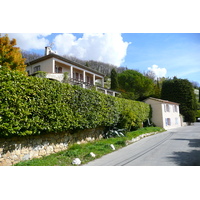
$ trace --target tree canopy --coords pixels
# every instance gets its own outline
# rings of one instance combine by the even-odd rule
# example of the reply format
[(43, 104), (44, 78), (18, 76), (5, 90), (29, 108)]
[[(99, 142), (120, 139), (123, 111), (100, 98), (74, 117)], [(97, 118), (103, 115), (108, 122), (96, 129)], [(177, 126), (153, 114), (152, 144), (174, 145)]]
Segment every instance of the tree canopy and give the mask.
[(118, 77), (119, 87), (122, 92), (122, 96), (123, 96), (126, 98), (128, 98), (136, 100), (142, 100), (151, 94), (153, 90), (154, 86), (154, 81), (149, 78), (143, 75), (139, 72), (134, 70), (127, 70), (123, 72), (119, 74), (118, 73)]
[(26, 66), (24, 63), (25, 59), (23, 58), (21, 53), (20, 48), (16, 47), (14, 47), (17, 43), (16, 44), (16, 39), (14, 39), (10, 40), (7, 34), (5, 36), (1, 36), (0, 34), (0, 65), (4, 67), (6, 67), (11, 70), (22, 71), (22, 72), (25, 71), (26, 67)]
[(111, 71), (111, 89), (116, 90), (119, 88), (118, 79), (118, 75), (114, 67)]
[(195, 97), (194, 90), (194, 89), (191, 83), (186, 79), (179, 79), (175, 77), (172, 79), (168, 79), (163, 82), (161, 94), (161, 98), (166, 100), (173, 101), (179, 103), (180, 103), (180, 113), (185, 117), (185, 121), (188, 122), (194, 122), (195, 120), (195, 116), (197, 108), (197, 101)]

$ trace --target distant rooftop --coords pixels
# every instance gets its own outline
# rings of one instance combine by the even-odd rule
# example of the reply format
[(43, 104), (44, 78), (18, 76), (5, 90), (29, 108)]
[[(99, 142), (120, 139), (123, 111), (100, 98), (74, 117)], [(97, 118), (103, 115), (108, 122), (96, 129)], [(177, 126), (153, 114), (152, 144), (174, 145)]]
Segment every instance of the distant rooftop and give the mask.
[(145, 101), (149, 99), (157, 101), (162, 103), (166, 103), (179, 105), (179, 103), (174, 102), (166, 100), (156, 98), (150, 97), (144, 100)]

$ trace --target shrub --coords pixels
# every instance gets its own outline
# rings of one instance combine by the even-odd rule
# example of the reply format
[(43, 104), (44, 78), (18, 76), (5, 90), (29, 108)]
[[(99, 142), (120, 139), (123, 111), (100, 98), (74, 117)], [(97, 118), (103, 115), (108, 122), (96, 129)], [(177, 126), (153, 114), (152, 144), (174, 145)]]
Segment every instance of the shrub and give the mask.
[(84, 89), (78, 86), (72, 86), (66, 83), (51, 81), (45, 78), (32, 77), (28, 77), (21, 73), (4, 69), (0, 71), (0, 135), (4, 136), (21, 135), (19, 136), (56, 132), (54, 133), (79, 129), (95, 128), (101, 126), (112, 126), (113, 124), (128, 127), (138, 126), (149, 116), (149, 106), (143, 103), (134, 101), (117, 98), (94, 91)]
[(135, 101), (131, 100), (123, 99), (117, 99), (120, 109), (120, 118), (118, 123), (118, 127), (121, 128), (126, 128), (127, 130), (131, 130), (139, 128), (141, 128), (145, 119), (148, 119), (150, 114), (150, 106), (142, 102)]
[(47, 72), (41, 71), (37, 71), (35, 74), (35, 76), (42, 78), (46, 78), (47, 74)]

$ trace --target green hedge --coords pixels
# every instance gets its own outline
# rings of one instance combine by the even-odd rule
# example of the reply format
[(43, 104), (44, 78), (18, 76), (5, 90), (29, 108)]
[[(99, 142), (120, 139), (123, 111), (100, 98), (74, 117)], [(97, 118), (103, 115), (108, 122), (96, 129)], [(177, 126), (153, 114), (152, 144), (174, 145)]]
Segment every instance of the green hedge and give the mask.
[(100, 126), (111, 126), (114, 124), (123, 127), (129, 128), (132, 126), (139, 126), (149, 115), (149, 106), (141, 102), (132, 101), (113, 97), (96, 91), (83, 89), (78, 86), (72, 86), (66, 83), (60, 83), (56, 81), (51, 81), (45, 78), (32, 77), (28, 77), (19, 72), (0, 69), (0, 136), (26, 135), (38, 134), (52, 132), (58, 133), (59, 132), (80, 129), (94, 128)]

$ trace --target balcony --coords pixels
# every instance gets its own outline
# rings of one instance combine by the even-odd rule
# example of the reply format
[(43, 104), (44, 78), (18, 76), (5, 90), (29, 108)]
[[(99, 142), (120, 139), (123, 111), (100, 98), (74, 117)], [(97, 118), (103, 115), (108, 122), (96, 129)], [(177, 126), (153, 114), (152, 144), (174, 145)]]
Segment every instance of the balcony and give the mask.
[(98, 86), (92, 84), (87, 82), (83, 82), (83, 81), (72, 78), (69, 80), (69, 83), (72, 85), (78, 85), (83, 88), (88, 89), (94, 88), (95, 87), (97, 92), (98, 90), (99, 92), (113, 96), (116, 96), (120, 94), (119, 92), (112, 90), (108, 89)]
[[(97, 92), (98, 91), (105, 94), (113, 96), (116, 96), (120, 94), (119, 92), (112, 90), (96, 85), (92, 84), (93, 83), (92, 79), (90, 82), (85, 82), (82, 80), (74, 78), (68, 78), (67, 82), (72, 85), (78, 85), (83, 88), (88, 89), (90, 89), (95, 88)], [(64, 82), (63, 80), (64, 78), (64, 74), (62, 73), (47, 73), (46, 76), (46, 78), (53, 80), (56, 80), (60, 82)], [(36, 74), (32, 75), (35, 76), (41, 77), (39, 76), (41, 75)]]

